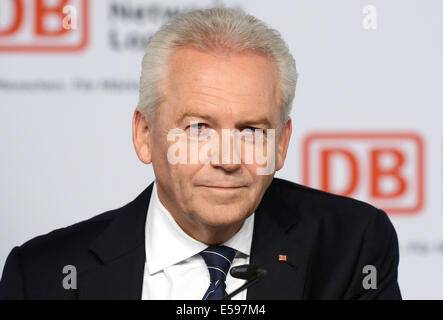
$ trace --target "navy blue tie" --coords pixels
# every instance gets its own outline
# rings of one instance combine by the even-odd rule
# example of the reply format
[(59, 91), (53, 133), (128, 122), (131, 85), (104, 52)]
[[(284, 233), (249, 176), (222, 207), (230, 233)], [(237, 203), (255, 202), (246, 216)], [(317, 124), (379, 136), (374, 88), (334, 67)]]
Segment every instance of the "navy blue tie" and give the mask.
[(236, 250), (226, 246), (210, 246), (200, 253), (207, 265), (210, 276), (210, 284), (208, 289), (204, 295), (202, 300), (221, 300), (226, 294), (226, 282), (225, 284), (226, 277), (236, 253)]

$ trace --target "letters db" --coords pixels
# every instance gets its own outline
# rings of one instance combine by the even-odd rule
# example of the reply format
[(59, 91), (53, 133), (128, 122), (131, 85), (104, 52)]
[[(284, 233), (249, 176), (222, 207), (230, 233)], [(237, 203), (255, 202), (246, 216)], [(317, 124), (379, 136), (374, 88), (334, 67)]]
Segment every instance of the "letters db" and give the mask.
[(0, 0), (0, 51), (16, 52), (19, 51), (25, 52), (30, 51), (76, 51), (81, 50), (86, 47), (88, 40), (88, 0)]
[(384, 133), (380, 132), (350, 133), (328, 132), (330, 133), (313, 133), (305, 137), (303, 144), (302, 177), (303, 184), (329, 192), (359, 199), (367, 202), (390, 213), (405, 213), (410, 214), (419, 212), (422, 208), (424, 203), (424, 161), (423, 140), (418, 134), (406, 132), (394, 132)]

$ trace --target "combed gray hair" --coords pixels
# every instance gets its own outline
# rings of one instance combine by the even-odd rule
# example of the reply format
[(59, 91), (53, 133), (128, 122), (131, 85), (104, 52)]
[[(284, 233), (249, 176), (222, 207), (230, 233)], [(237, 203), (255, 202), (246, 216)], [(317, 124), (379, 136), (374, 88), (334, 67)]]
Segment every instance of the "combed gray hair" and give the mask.
[(161, 89), (161, 84), (166, 78), (169, 58), (177, 49), (191, 44), (207, 52), (240, 52), (244, 50), (251, 50), (264, 54), (276, 65), (279, 76), (279, 96), (280, 100), (282, 128), (288, 119), (292, 106), (298, 74), (296, 70), (295, 61), (279, 32), (270, 28), (261, 21), (254, 17), (239, 10), (227, 8), (213, 8), (204, 10), (195, 10), (175, 15), (154, 34), (148, 46), (142, 61), (139, 102), (137, 108), (147, 119), (151, 124), (154, 118), (157, 107), (163, 102), (165, 97)]

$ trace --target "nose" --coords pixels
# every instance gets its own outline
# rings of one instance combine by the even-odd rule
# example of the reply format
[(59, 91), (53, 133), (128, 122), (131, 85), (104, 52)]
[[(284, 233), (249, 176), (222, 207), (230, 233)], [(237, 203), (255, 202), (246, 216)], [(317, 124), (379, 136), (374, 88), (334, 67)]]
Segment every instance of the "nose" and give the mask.
[(220, 135), (219, 145), (217, 159), (218, 157), (218, 161), (211, 161), (211, 165), (215, 168), (220, 168), (227, 172), (233, 172), (237, 170), (241, 167), (242, 163), (242, 156), (241, 154), (242, 150), (241, 143), (234, 147), (234, 136), (230, 134), (229, 137), (226, 133)]
[(228, 164), (224, 163), (220, 163), (218, 164), (213, 164), (211, 165), (215, 168), (220, 168), (227, 172), (234, 172), (240, 168), (241, 166), (241, 164), (230, 163)]

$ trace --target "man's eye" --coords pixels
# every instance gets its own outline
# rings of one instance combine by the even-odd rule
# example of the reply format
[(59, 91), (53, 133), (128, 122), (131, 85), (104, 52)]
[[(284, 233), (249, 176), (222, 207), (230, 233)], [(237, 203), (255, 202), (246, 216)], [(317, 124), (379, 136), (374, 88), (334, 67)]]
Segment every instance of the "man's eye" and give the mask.
[(202, 123), (194, 123), (190, 125), (190, 128), (194, 130), (201, 130), (205, 128), (206, 124)]
[(243, 131), (248, 132), (254, 133), (256, 131), (261, 129), (259, 128), (254, 127), (248, 126), (250, 127), (245, 127), (243, 130)]

